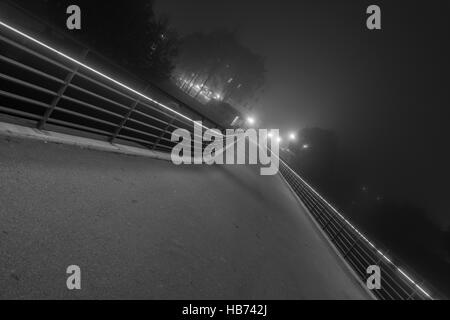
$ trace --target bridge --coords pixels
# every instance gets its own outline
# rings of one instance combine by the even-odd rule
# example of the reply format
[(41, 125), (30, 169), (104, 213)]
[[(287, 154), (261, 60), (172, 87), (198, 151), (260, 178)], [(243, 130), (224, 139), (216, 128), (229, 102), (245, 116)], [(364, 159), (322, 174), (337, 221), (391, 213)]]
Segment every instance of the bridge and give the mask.
[[(435, 299), (426, 283), (417, 281), (408, 267), (398, 265), (362, 233), (285, 162), (281, 160), (279, 174), (275, 176), (260, 176), (258, 166), (177, 166), (166, 160), (174, 144), (169, 137), (177, 127), (192, 131), (192, 121), (202, 120), (205, 127), (223, 129), (222, 125), (206, 117), (178, 98), (133, 77), (94, 52), (85, 49), (63, 38), (51, 43), (40, 32), (14, 24), (1, 16), (0, 25), (0, 133), (0, 299), (87, 298), (198, 299)], [(66, 267), (73, 264), (81, 266), (83, 290), (73, 292), (66, 289)], [(367, 267), (378, 264), (382, 271), (381, 289), (370, 290), (366, 287)]]

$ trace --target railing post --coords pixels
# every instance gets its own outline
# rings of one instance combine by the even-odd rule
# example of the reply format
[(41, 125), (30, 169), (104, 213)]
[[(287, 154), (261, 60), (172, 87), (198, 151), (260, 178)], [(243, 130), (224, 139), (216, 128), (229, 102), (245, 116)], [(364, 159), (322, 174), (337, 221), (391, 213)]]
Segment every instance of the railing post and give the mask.
[(328, 220), (328, 221), (324, 227), (323, 226), (323, 231), (325, 231), (328, 226), (329, 225), (330, 225), (332, 219), (331, 216)]
[[(133, 103), (129, 110), (128, 111), (123, 117), (121, 121), (113, 133), (109, 140), (110, 143), (114, 143), (114, 141), (117, 137), (131, 116), (131, 115), (138, 105), (140, 101), (140, 97), (138, 97)], [(148, 88), (148, 85), (144, 90), (143, 92), (145, 93)]]
[[(408, 296), (406, 300), (411, 300), (414, 295), (417, 292), (418, 288), (416, 285), (415, 287), (411, 294)], [(424, 282), (425, 281), (420, 281), (422, 282), (418, 285), (421, 286), (422, 286)]]
[(138, 97), (133, 103), (126, 115), (124, 115), (121, 121), (113, 133), (109, 140), (110, 143), (114, 143), (114, 141), (117, 137), (130, 117), (132, 113), (135, 109), (139, 103), (140, 99)]
[[(380, 256), (378, 260), (377, 260), (375, 264), (378, 265), (383, 259), (383, 257), (378, 253)], [(385, 253), (386, 256), (389, 252), (389, 251), (388, 249)]]
[(166, 132), (171, 126), (177, 118), (177, 114), (174, 114), (174, 115), (170, 120), (167, 125), (162, 132), (158, 138), (153, 144), (151, 148), (151, 150), (155, 150), (155, 149), (162, 139)]
[[(39, 123), (38, 124), (37, 128), (40, 129), (44, 129), (45, 126), (48, 120), (51, 116), (61, 99), (67, 89), (70, 85), (73, 79), (77, 74), (80, 67), (79, 65), (76, 65), (72, 72), (69, 73), (66, 77), (63, 85), (59, 90), (56, 97), (53, 100), (50, 106), (45, 112), (43, 117)], [(89, 52), (89, 49), (84, 49), (80, 57), (80, 60), (83, 61), (85, 60)]]
[(344, 228), (344, 224), (343, 226), (342, 224), (339, 230), (330, 240), (332, 243), (336, 237), (340, 235)]

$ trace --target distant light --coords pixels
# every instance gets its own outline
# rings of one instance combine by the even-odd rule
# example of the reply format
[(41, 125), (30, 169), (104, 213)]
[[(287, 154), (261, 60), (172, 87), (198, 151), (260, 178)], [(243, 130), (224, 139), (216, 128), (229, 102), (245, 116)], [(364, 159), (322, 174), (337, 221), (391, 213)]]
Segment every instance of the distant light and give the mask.
[(252, 117), (248, 117), (247, 119), (247, 123), (251, 125), (253, 125), (255, 123), (255, 119)]
[(289, 138), (291, 141), (296, 140), (296, 135), (294, 133), (290, 133)]
[(282, 142), (282, 138), (281, 137), (277, 137), (277, 141), (278, 143)]
[(301, 147), (304, 149), (308, 149), (309, 147), (309, 145), (307, 144), (305, 144)]
[(271, 132), (269, 132), (267, 136), (270, 138), (273, 138), (273, 133)]

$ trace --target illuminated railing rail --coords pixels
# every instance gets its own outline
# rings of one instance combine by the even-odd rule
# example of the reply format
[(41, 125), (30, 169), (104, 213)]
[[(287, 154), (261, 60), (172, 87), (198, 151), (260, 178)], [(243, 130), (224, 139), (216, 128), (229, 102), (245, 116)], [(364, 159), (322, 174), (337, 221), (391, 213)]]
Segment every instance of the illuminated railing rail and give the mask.
[[(0, 113), (35, 121), (38, 129), (45, 129), (51, 126), (52, 130), (66, 129), (77, 130), (84, 133), (88, 132), (102, 137), (112, 142), (143, 145), (151, 149), (161, 151), (170, 151), (175, 144), (171, 139), (171, 134), (177, 127), (193, 131), (193, 121), (202, 121), (205, 128), (220, 128), (220, 125), (209, 119), (176, 98), (150, 85), (132, 87), (91, 66), (98, 64), (99, 58), (98, 54), (92, 54), (85, 48), (78, 57), (74, 57), (46, 44), (42, 39), (24, 32), (0, 20)], [(137, 87), (142, 90), (133, 89)]]
[(380, 267), (381, 271), (381, 289), (377, 289), (371, 290), (376, 298), (384, 300), (432, 300), (438, 298), (429, 291), (429, 286), (423, 281), (418, 283), (401, 268), (394, 264), (392, 260), (382, 251), (371, 242), (330, 204), (321, 196), (317, 192), (283, 161), (280, 161), (280, 171), (282, 175), (305, 206), (331, 242), (356, 273), (364, 284), (369, 276), (366, 269), (371, 265), (376, 265)]

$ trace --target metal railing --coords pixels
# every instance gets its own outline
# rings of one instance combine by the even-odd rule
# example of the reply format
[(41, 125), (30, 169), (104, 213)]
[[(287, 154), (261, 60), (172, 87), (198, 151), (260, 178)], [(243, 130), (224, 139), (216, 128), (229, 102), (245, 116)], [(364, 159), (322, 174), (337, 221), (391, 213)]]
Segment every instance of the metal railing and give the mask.
[(371, 242), (343, 216), (292, 169), (284, 161), (280, 161), (280, 172), (295, 193), (331, 242), (340, 253), (343, 258), (350, 266), (364, 284), (369, 276), (366, 269), (371, 265), (376, 265), (380, 267), (381, 273), (381, 288), (371, 290), (376, 298), (384, 300), (432, 300), (434, 297), (423, 287), (426, 285), (424, 281), (417, 283), (402, 269), (395, 265), (388, 256)]
[(170, 138), (172, 132), (179, 127), (193, 132), (193, 121), (202, 121), (205, 127), (220, 128), (218, 124), (204, 116), (176, 98), (148, 84), (144, 85), (140, 91), (133, 88), (91, 67), (94, 61), (100, 60), (97, 54), (90, 57), (90, 50), (84, 49), (78, 57), (74, 58), (47, 45), (35, 36), (31, 36), (4, 22), (0, 22), (0, 112), (6, 114), (35, 121), (38, 128), (43, 129), (51, 125), (53, 130), (68, 128), (101, 136), (110, 141), (143, 145), (154, 150), (169, 151), (175, 144)]
[[(89, 132), (112, 142), (131, 143), (145, 146), (154, 150), (169, 151), (175, 145), (169, 137), (175, 128), (182, 128), (193, 132), (192, 120), (201, 120), (207, 127), (221, 129), (219, 125), (208, 119), (170, 95), (153, 91), (151, 97), (145, 93), (151, 86), (141, 86), (142, 91), (138, 91), (90, 67), (89, 55), (91, 51), (85, 50), (75, 59), (66, 55), (30, 36), (0, 21), (0, 113), (34, 121), (37, 127), (43, 129), (51, 124), (53, 130), (61, 128), (70, 128), (84, 133)], [(363, 282), (367, 278), (366, 270), (369, 265), (379, 265), (382, 270), (382, 289), (372, 291), (378, 299), (431, 299), (429, 293), (411, 279), (404, 271), (397, 267), (312, 188), (283, 161), (280, 161), (280, 172), (322, 229)]]

